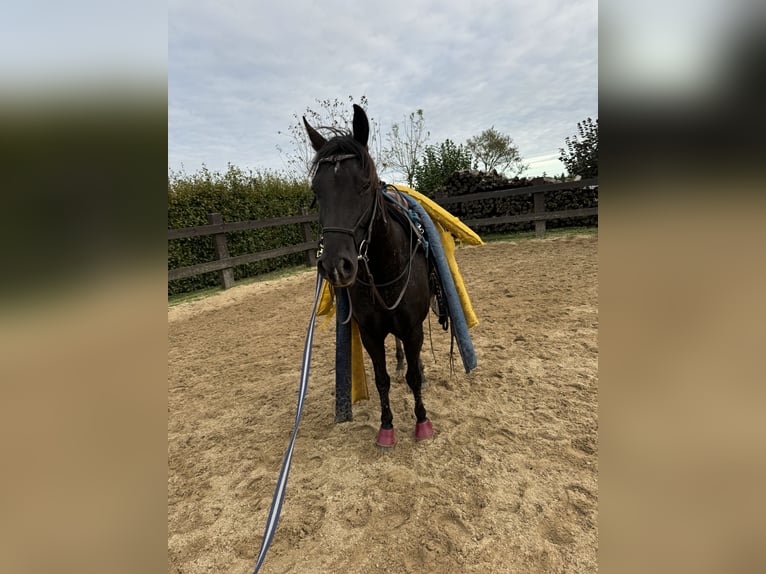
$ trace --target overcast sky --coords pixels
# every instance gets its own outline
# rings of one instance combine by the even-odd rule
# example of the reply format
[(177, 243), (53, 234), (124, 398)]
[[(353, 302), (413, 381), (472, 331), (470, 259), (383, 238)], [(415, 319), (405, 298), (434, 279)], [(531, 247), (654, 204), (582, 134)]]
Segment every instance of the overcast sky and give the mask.
[(526, 163), (532, 164), (526, 175), (559, 174), (566, 170), (557, 158), (565, 137), (575, 135), (578, 121), (598, 115), (598, 8), (596, 0), (492, 0), (452, 1), (388, 0), (384, 2), (342, 1), (170, 0), (168, 19), (168, 168), (195, 172), (202, 166), (223, 171), (228, 163), (247, 169), (284, 169), (287, 164), (275, 146), (290, 147), (289, 139), (277, 132), (287, 131), (296, 113), (302, 114), (308, 106), (319, 110), (316, 100), (368, 96), (368, 114), (380, 123), (383, 133), (409, 113), (422, 107), (431, 144), (450, 138), (458, 144), (492, 126), (512, 137)]

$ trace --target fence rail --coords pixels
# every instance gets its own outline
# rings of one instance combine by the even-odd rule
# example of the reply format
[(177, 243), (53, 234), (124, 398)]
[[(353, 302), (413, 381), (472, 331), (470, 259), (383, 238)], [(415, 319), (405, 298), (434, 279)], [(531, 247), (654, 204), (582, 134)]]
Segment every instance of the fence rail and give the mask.
[[(215, 248), (215, 260), (199, 264), (168, 270), (168, 281), (186, 278), (210, 272), (219, 271), (221, 284), (225, 290), (234, 283), (233, 268), (239, 265), (302, 252), (306, 253), (306, 265), (311, 266), (316, 264), (317, 241), (312, 236), (311, 224), (318, 221), (318, 215), (307, 213), (304, 207), (303, 213), (293, 216), (268, 219), (224, 223), (220, 214), (208, 214), (208, 225), (168, 230), (167, 240), (213, 235)], [(598, 178), (593, 178), (576, 182), (566, 182), (525, 187), (507, 188), (492, 191), (434, 199), (441, 206), (490, 199), (497, 199), (520, 195), (533, 195), (534, 204), (533, 213), (476, 219), (462, 220), (469, 227), (483, 227), (500, 224), (535, 222), (536, 237), (543, 237), (546, 230), (546, 221), (565, 218), (577, 218), (598, 215), (598, 207), (583, 208), (560, 211), (545, 211), (545, 192), (578, 189), (598, 186)], [(294, 224), (301, 224), (304, 242), (298, 244), (232, 257), (228, 253), (226, 233)]]
[(514, 196), (565, 190), (578, 189), (598, 185), (598, 178), (594, 178), (575, 182), (567, 182), (537, 185), (525, 187), (505, 188), (491, 191), (474, 193), (467, 195), (462, 195), (440, 198), (435, 198), (436, 202), (443, 206), (456, 203), (464, 203), (486, 199), (496, 199)]
[(254, 220), (226, 223), (217, 223), (188, 228), (174, 229), (168, 231), (168, 240), (200, 236), (204, 236), (237, 231), (249, 230), (280, 226), (285, 225), (315, 222), (318, 218), (316, 214), (303, 214), (294, 216), (276, 218), (264, 220)]

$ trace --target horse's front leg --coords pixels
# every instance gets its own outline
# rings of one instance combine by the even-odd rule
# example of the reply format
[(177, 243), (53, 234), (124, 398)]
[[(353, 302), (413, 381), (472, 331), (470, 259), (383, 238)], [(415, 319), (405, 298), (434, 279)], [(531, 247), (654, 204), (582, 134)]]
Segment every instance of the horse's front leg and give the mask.
[(433, 430), (425, 409), (422, 398), (422, 389), (424, 380), (422, 363), (420, 359), (420, 354), (423, 342), (423, 332), (422, 327), (412, 330), (407, 338), (404, 342), (404, 350), (407, 361), (407, 365), (406, 380), (413, 393), (415, 403), (414, 410), (416, 418), (416, 440), (430, 439), (433, 435)]
[(379, 336), (366, 331), (360, 327), (360, 332), (363, 344), (372, 360), (376, 384), (381, 404), (381, 426), (378, 432), (376, 443), (379, 447), (386, 449), (394, 447), (395, 442), (393, 423), (393, 417), (389, 402), (390, 378), (386, 369), (385, 344), (385, 335)]

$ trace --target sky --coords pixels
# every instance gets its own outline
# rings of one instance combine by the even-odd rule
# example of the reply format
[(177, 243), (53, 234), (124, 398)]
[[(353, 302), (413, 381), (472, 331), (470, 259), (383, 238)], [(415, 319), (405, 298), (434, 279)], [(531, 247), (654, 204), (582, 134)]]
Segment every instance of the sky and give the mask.
[(224, 171), (229, 163), (244, 169), (286, 169), (286, 160), (276, 147), (291, 148), (286, 131), (307, 108), (320, 109), (316, 100), (368, 97), (367, 113), (380, 124), (384, 138), (391, 124), (422, 108), (431, 145), (449, 138), (458, 144), (490, 127), (511, 136), (529, 169), (525, 175), (558, 175), (566, 170), (557, 157), (566, 137), (577, 134), (577, 123), (588, 117), (598, 118), (598, 6), (596, 1), (553, 0), (537, 2), (514, 0), (475, 0), (471, 2), (394, 0), (379, 3), (333, 0), (319, 2), (236, 0), (170, 0), (168, 16), (168, 167), (175, 171), (196, 172), (203, 164), (212, 170)]

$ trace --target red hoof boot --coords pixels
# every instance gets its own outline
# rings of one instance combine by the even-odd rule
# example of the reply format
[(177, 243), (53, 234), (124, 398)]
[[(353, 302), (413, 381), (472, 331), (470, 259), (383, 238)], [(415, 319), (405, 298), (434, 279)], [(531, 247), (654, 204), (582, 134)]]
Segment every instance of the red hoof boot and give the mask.
[(430, 420), (423, 421), (425, 422), (415, 424), (416, 428), (415, 437), (417, 441), (425, 440), (429, 439), (433, 437), (433, 429)]
[(390, 449), (394, 447), (396, 440), (395, 442), (394, 428), (386, 429), (380, 428), (377, 435), (376, 444), (379, 447), (383, 449)]

